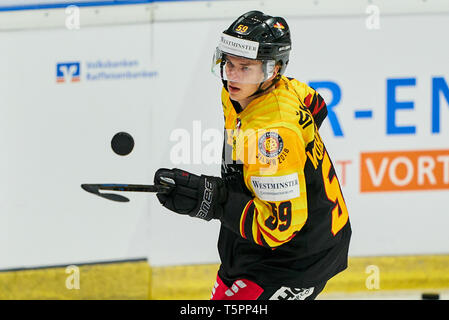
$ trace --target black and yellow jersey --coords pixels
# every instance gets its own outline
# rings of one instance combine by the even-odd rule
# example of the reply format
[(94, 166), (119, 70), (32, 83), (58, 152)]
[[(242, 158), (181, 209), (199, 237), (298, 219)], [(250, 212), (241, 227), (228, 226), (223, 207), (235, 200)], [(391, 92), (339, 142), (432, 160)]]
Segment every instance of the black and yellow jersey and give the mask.
[(222, 164), (222, 177), (225, 181), (229, 192), (229, 199), (225, 205), (218, 245), (221, 263), (219, 274), (223, 281), (244, 278), (267, 285), (312, 286), (327, 280), (347, 267), (347, 256), (351, 231), (347, 209), (335, 171), (318, 130), (327, 113), (326, 105), (323, 99), (315, 90), (303, 83), (283, 76), (272, 91), (256, 98), (243, 110), (236, 101), (231, 100), (226, 89), (222, 90), (222, 102), (225, 120), (225, 136)]

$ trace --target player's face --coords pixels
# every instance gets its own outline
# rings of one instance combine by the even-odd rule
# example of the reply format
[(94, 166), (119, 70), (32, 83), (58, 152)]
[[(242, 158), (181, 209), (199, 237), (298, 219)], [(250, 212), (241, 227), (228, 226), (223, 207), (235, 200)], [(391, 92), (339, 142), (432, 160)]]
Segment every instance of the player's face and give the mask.
[(226, 62), (224, 67), (226, 75), (226, 80), (239, 83), (246, 83), (257, 84), (264, 81), (264, 74), (262, 68), (262, 61), (258, 60), (254, 60), (228, 55), (226, 55)]
[(225, 70), (228, 81), (228, 89), (231, 99), (238, 101), (247, 98), (255, 92), (259, 86), (260, 82), (262, 82), (264, 76), (262, 68), (262, 61), (246, 59), (239, 57), (228, 56), (227, 59)]

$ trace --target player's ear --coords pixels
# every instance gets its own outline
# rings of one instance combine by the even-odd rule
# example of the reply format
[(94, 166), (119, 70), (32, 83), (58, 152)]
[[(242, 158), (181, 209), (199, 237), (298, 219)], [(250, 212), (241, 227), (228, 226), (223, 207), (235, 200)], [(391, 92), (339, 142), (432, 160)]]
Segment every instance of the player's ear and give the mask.
[(270, 82), (275, 79), (278, 75), (280, 71), (281, 66), (278, 62), (275, 66), (274, 71), (272, 76), (265, 81)]

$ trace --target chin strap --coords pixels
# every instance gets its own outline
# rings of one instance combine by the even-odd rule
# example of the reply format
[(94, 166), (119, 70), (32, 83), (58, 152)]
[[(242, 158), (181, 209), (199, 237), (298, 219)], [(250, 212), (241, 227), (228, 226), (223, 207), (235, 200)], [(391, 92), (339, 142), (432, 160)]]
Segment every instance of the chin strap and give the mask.
[(259, 85), (258, 89), (251, 95), (248, 97), (254, 97), (252, 96), (258, 95), (265, 92), (275, 85), (281, 78), (281, 74), (280, 76), (279, 72), (275, 78), (276, 79), (273, 79), (271, 84), (266, 88), (262, 90), (261, 88), (264, 83), (265, 82), (261, 82)]

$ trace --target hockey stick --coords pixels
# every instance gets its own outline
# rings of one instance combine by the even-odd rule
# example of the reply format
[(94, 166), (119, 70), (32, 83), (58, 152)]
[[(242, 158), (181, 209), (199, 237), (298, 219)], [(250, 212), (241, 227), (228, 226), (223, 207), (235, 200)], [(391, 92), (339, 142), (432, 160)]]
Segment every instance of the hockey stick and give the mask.
[(128, 198), (118, 194), (110, 193), (100, 193), (100, 190), (121, 191), (141, 192), (164, 193), (168, 193), (173, 188), (167, 185), (149, 185), (127, 184), (82, 184), (81, 188), (88, 192), (104, 198), (110, 200), (120, 202), (129, 202)]

